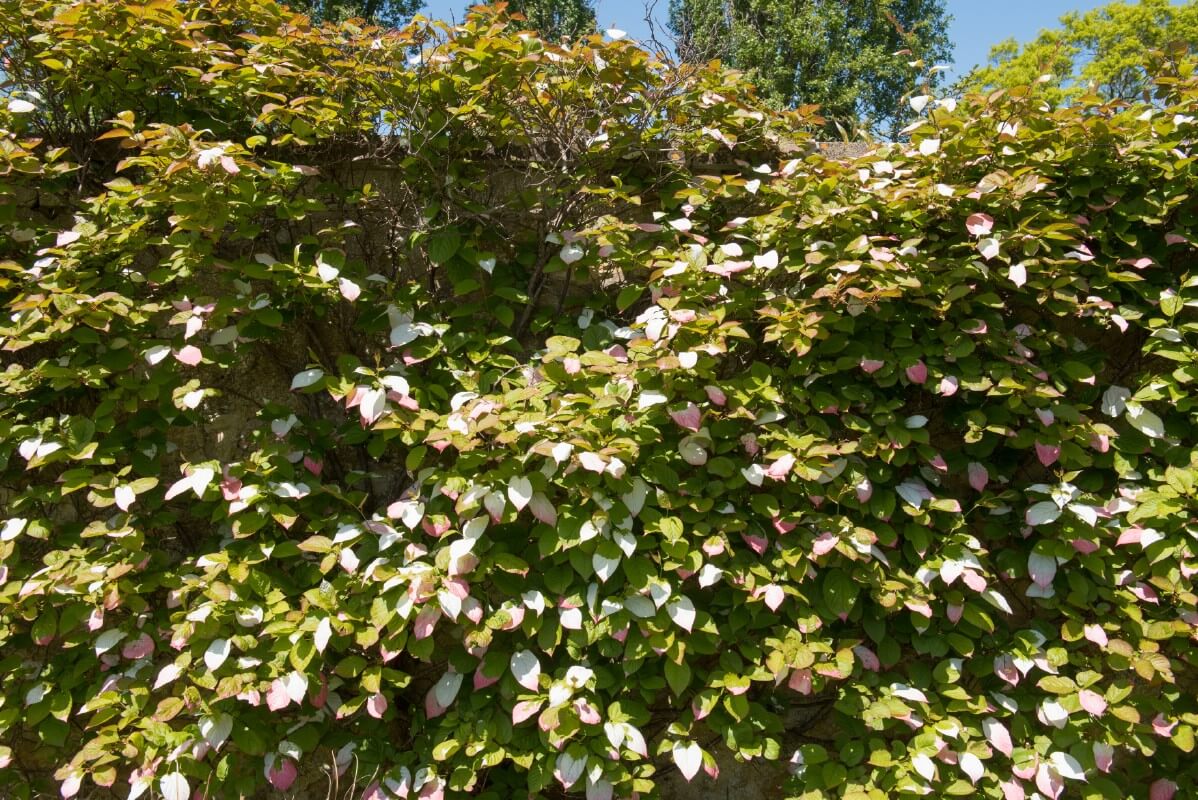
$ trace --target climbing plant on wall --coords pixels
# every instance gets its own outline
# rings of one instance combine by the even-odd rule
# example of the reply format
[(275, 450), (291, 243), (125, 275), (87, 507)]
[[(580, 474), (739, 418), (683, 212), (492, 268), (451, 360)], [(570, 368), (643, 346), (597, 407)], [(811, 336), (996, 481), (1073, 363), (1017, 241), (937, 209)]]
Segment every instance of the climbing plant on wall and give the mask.
[(729, 757), (790, 762), (789, 798), (965, 795), (1162, 799), (1194, 792), (1196, 497), (1198, 338), (1193, 145), (1197, 85), (1189, 62), (1150, 65), (1160, 88), (1153, 108), (1083, 102), (1047, 111), (1032, 88), (949, 101), (916, 95), (908, 140), (841, 163), (807, 147), (815, 117), (769, 110), (749, 87), (721, 69), (663, 66), (632, 43), (590, 35), (564, 47), (523, 34), (499, 12), (481, 11), (460, 26), (318, 27), (265, 0), (52, 3), (2, 0), (0, 26), (6, 61), (0, 135), (0, 791), (7, 796), (230, 798), (283, 789), (370, 798), (650, 797), (666, 770), (700, 782)]

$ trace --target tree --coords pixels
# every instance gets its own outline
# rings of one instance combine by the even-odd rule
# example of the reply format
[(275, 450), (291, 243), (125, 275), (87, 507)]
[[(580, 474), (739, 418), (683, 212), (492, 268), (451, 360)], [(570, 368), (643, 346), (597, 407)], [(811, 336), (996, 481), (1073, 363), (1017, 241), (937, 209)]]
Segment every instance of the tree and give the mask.
[(507, 10), (511, 13), (520, 13), (526, 18), (528, 26), (536, 31), (545, 39), (551, 41), (559, 41), (564, 37), (577, 38), (593, 32), (596, 26), (594, 6), (587, 0), (516, 0), (507, 4)]
[(942, 0), (686, 0), (670, 0), (670, 27), (678, 41), (679, 56), (693, 62), (717, 59), (748, 74), (768, 100), (779, 106), (818, 104), (828, 119), (863, 123), (869, 128), (893, 135), (911, 113), (900, 100), (910, 84), (909, 62), (919, 59), (929, 63), (947, 58), (950, 52), (946, 31), (948, 19)]
[(960, 83), (960, 89), (977, 91), (1033, 83), (1045, 76), (1045, 92), (1050, 101), (1059, 102), (1075, 99), (1092, 86), (1104, 97), (1138, 101), (1152, 85), (1144, 66), (1144, 52), (1179, 42), (1191, 49), (1198, 45), (1198, 3), (1193, 0), (1179, 6), (1166, 0), (1142, 0), (1138, 3), (1116, 2), (1084, 14), (1070, 13), (1060, 18), (1061, 28), (1042, 30), (1034, 40), (1021, 46), (1011, 38), (991, 48), (988, 65), (975, 67)]
[(299, 11), (309, 14), (315, 22), (337, 22), (354, 18), (361, 18), (377, 24), (389, 27), (396, 27), (405, 23), (424, 5), (423, 0), (291, 0), (287, 4)]

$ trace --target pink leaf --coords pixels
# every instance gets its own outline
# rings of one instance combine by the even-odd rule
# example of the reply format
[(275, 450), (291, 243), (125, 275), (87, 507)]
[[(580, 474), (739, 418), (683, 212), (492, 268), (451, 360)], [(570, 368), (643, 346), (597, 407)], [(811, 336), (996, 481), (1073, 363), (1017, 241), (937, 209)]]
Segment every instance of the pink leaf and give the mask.
[(202, 351), (197, 347), (193, 345), (187, 345), (174, 354), (175, 358), (182, 363), (189, 366), (197, 366), (202, 360)]
[(792, 671), (788, 683), (789, 688), (804, 695), (810, 695), (812, 690), (812, 670), (806, 669), (796, 669)]
[(1012, 686), (1017, 685), (1021, 676), (1014, 663), (1013, 657), (1005, 654), (994, 658), (994, 671), (996, 675)]
[(916, 384), (922, 384), (927, 380), (928, 372), (926, 365), (921, 360), (906, 368), (905, 372), (909, 381)]
[(754, 552), (759, 555), (763, 555), (768, 545), (768, 541), (765, 537), (742, 533), (742, 538)]
[(775, 480), (782, 480), (790, 471), (797, 460), (793, 454), (787, 453), (772, 464), (766, 471), (766, 475)]
[(1106, 647), (1108, 643), (1108, 637), (1104, 629), (1099, 624), (1086, 624), (1083, 629), (1085, 638), (1089, 641), (1101, 647)]
[(437, 606), (428, 606), (421, 611), (417, 616), (413, 624), (413, 632), (414, 638), (419, 639), (428, 638), (432, 633), (437, 623), (441, 616), (441, 609)]
[(993, 228), (994, 221), (992, 217), (984, 213), (979, 213), (970, 214), (966, 221), (966, 227), (968, 232), (975, 237), (983, 236), (990, 233)]
[(1055, 770), (1045, 763), (1041, 763), (1038, 768), (1036, 773), (1035, 782), (1038, 789), (1045, 795), (1054, 800), (1060, 796), (1064, 788), (1064, 780)]
[(1099, 742), (1095, 742), (1092, 746), (1093, 753), (1096, 766), (1101, 772), (1109, 772), (1113, 764), (1114, 748), (1108, 744)]
[(1079, 692), (1079, 701), (1083, 709), (1095, 717), (1102, 717), (1107, 708), (1107, 703), (1103, 697), (1096, 692), (1088, 689), (1084, 689)]
[(670, 411), (671, 418), (682, 428), (693, 431), (698, 431), (701, 423), (701, 413), (697, 406), (693, 403), (688, 403), (686, 407), (679, 411)]
[(1177, 783), (1165, 778), (1160, 778), (1153, 782), (1149, 788), (1149, 800), (1172, 800), (1178, 788)]
[(135, 640), (126, 643), (122, 651), (122, 656), (127, 659), (137, 659), (145, 657), (151, 654), (154, 650), (154, 641), (148, 634), (144, 633)]
[(285, 791), (290, 788), (296, 779), (298, 774), (297, 768), (294, 762), (289, 759), (283, 759), (277, 763), (269, 770), (268, 779), (271, 785), (276, 789), (280, 791)]
[(777, 611), (785, 598), (785, 594), (783, 588), (776, 584), (769, 584), (764, 591), (764, 603), (773, 611)]
[(347, 278), (341, 277), (339, 280), (339, 290), (341, 295), (348, 301), (353, 302), (360, 296), (361, 290), (358, 284)]
[(708, 385), (704, 388), (710, 402), (718, 406), (724, 406), (727, 402), (727, 398), (724, 392), (717, 387)]
[(885, 364), (885, 362), (880, 360), (866, 359), (863, 358), (860, 362), (860, 368), (868, 374), (872, 374), (882, 368)]
[(540, 709), (542, 705), (542, 700), (529, 700), (517, 702), (512, 711), (512, 724), (517, 725), (525, 721), (535, 715)]
[(366, 705), (367, 711), (370, 716), (380, 720), (388, 708), (388, 702), (385, 696), (380, 693), (375, 693), (367, 700)]
[(939, 387), (939, 391), (942, 396), (947, 397), (954, 395), (958, 391), (959, 385), (959, 380), (953, 376), (945, 376), (940, 382)]
[(863, 645), (858, 645), (853, 647), (853, 651), (862, 665), (864, 669), (875, 672), (879, 671), (881, 666), (879, 658), (870, 648)]
[(1058, 460), (1061, 449), (1059, 445), (1047, 445), (1036, 441), (1035, 448), (1037, 457), (1044, 466), (1050, 466)]
[(971, 487), (978, 492), (984, 491), (988, 483), (989, 477), (987, 468), (983, 464), (976, 462), (970, 462), (967, 469), (968, 475), (968, 480)]
[(1012, 779), (1005, 781), (1001, 781), (1000, 786), (1004, 795), (1004, 800), (1025, 800), (1026, 795), (1022, 785), (1018, 780)]
[(814, 555), (821, 556), (835, 549), (840, 539), (836, 535), (829, 532), (823, 532), (814, 540), (812, 548)]
[(1013, 744), (1008, 730), (1002, 722), (992, 717), (983, 720), (982, 728), (988, 742), (997, 750), (1009, 758), (1013, 751)]
[(484, 673), (482, 663), (475, 671), (473, 679), (473, 688), (477, 691), (484, 689), (498, 682), (499, 678), (489, 676)]
[(291, 699), (287, 691), (286, 684), (283, 678), (277, 678), (272, 682), (267, 694), (267, 706), (272, 711), (280, 710), (290, 704)]

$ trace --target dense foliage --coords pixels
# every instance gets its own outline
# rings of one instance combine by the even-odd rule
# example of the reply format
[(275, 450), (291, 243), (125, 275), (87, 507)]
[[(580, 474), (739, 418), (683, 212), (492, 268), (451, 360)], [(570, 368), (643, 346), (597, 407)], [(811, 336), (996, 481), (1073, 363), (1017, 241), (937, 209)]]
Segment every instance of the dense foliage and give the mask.
[(1121, 0), (1082, 14), (1074, 12), (1062, 16), (1059, 28), (1042, 30), (1034, 40), (1021, 44), (1010, 38), (992, 48), (988, 64), (975, 68), (961, 82), (964, 89), (974, 91), (1041, 82), (1041, 95), (1054, 102), (1073, 100), (1091, 90), (1108, 99), (1122, 98), (1131, 101), (1143, 101), (1151, 97), (1153, 77), (1145, 68), (1144, 53), (1147, 48), (1165, 49), (1179, 46), (1192, 52), (1198, 45), (1198, 1), (1174, 2), (1167, 0)]
[(314, 21), (330, 21), (334, 22), (358, 18), (372, 23), (395, 27), (407, 23), (424, 4), (423, 0), (292, 0), (288, 5), (295, 9), (309, 14)]
[[(824, 116), (849, 128), (860, 126), (892, 137), (911, 117), (911, 111), (902, 101), (911, 84), (909, 62), (921, 61), (932, 67), (950, 56), (944, 0), (734, 0), (670, 0), (670, 27), (678, 38), (677, 51), (684, 60), (701, 62), (716, 58), (747, 73), (771, 103), (782, 106), (819, 105)], [(934, 85), (940, 75), (930, 72), (930, 82)]]
[(8, 95), (0, 105), (0, 500), (0, 795), (230, 798), (300, 788), (342, 797), (649, 797), (665, 771), (702, 781), (729, 757), (790, 761), (790, 798), (1188, 796), (1196, 792), (1198, 440), (1194, 134), (1198, 87), (1190, 64), (1161, 69), (1156, 110), (1084, 102), (1048, 111), (1032, 89), (942, 102), (918, 95), (908, 141), (844, 164), (807, 152), (795, 131), (819, 121), (765, 109), (750, 89), (719, 69), (667, 69), (630, 43), (590, 36), (567, 48), (545, 44), (488, 12), (460, 27), (316, 28), (265, 0), (115, 2), (0, 0)]

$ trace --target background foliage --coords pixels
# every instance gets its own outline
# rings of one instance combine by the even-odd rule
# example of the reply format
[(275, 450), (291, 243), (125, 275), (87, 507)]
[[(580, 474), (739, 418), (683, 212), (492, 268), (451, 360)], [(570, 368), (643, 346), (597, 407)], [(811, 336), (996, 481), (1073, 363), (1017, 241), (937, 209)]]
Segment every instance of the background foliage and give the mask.
[[(670, 0), (670, 26), (677, 38), (677, 53), (685, 60), (700, 62), (715, 58), (748, 74), (769, 101), (780, 106), (818, 104), (825, 118), (892, 137), (913, 115), (902, 99), (912, 83), (909, 63), (920, 59), (930, 67), (947, 60), (952, 53), (947, 36), (948, 17), (942, 0), (803, 0), (799, 3), (786, 0)], [(939, 74), (930, 73), (934, 86)]]
[(8, 85), (0, 116), (0, 349), (0, 791), (9, 796), (230, 797), (313, 787), (352, 797), (649, 797), (665, 770), (696, 780), (735, 757), (790, 761), (789, 797), (1169, 797), (1194, 793), (1197, 427), (1193, 135), (1197, 86), (1189, 61), (1159, 62), (1156, 108), (1123, 108), (1090, 96), (1055, 110), (1032, 88), (950, 101), (914, 96), (909, 139), (850, 164), (822, 159), (797, 132), (820, 120), (770, 109), (739, 79), (716, 68), (666, 68), (629, 43), (590, 36), (565, 49), (522, 35), (491, 11), (460, 27), (318, 28), (264, 0), (51, 3), (2, 0), (0, 12)]
[(1042, 95), (1056, 102), (1075, 99), (1092, 88), (1106, 98), (1142, 102), (1150, 99), (1155, 84), (1144, 63), (1144, 51), (1181, 43), (1191, 49), (1198, 47), (1198, 2), (1175, 3), (1168, 0), (1138, 0), (1134, 2), (1115, 2), (1084, 14), (1070, 13), (1061, 18), (1061, 28), (1042, 30), (1035, 40), (1021, 45), (1011, 38), (991, 48), (989, 64), (974, 68), (961, 82), (963, 90), (974, 91), (1029, 84), (1039, 81), (1045, 84)]

